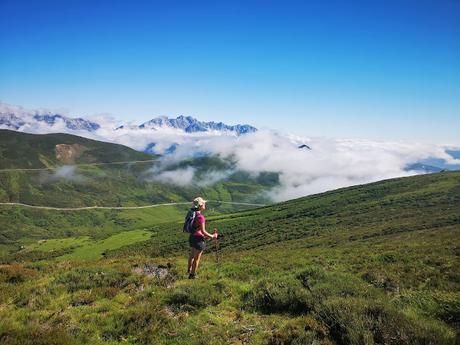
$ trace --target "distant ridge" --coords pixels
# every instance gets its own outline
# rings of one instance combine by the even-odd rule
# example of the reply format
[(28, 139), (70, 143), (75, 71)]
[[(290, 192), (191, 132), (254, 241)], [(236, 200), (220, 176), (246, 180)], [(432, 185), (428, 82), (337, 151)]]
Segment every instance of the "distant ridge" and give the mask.
[(155, 129), (168, 127), (171, 128), (180, 129), (187, 133), (213, 131), (234, 132), (239, 135), (249, 133), (256, 132), (257, 128), (246, 124), (228, 125), (221, 122), (213, 122), (215, 121), (208, 122), (200, 121), (193, 117), (180, 115), (176, 118), (170, 118), (166, 116), (157, 117), (144, 123), (139, 126), (140, 129)]
[[(39, 110), (27, 110), (18, 106), (14, 106), (0, 102), (0, 129), (6, 129), (18, 131), (33, 132), (45, 132), (51, 129), (57, 131), (62, 130), (62, 127), (51, 127), (61, 124), (68, 130), (73, 131), (82, 131), (93, 132), (101, 128), (101, 124), (79, 117), (73, 118), (57, 113)], [(245, 124), (228, 125), (221, 122), (208, 122), (200, 121), (194, 117), (181, 115), (176, 118), (170, 118), (166, 116), (157, 117), (150, 120), (139, 125), (124, 125), (111, 129), (115, 130), (128, 129), (134, 130), (139, 129), (146, 129), (157, 130), (167, 128), (172, 128), (181, 130), (187, 133), (205, 132), (209, 131), (232, 132), (238, 135), (249, 133), (256, 132), (258, 128)]]
[(0, 128), (14, 130), (18, 131), (26, 127), (33, 128), (37, 126), (42, 126), (44, 125), (50, 127), (55, 125), (61, 122), (68, 130), (82, 130), (90, 132), (95, 131), (101, 127), (99, 124), (82, 118), (72, 118), (60, 114), (48, 112), (42, 112), (37, 110), (33, 111), (28, 111), (20, 107), (12, 106), (4, 103), (0, 103)]
[(407, 166), (405, 168), (406, 171), (419, 171), (425, 173), (435, 173), (440, 172), (447, 169), (438, 168), (440, 167), (425, 164), (419, 163), (415, 163)]

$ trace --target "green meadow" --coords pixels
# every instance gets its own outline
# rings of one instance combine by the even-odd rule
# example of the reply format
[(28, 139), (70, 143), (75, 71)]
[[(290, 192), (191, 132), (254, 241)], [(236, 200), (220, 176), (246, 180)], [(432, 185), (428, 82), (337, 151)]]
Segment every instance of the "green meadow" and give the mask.
[(98, 238), (90, 235), (31, 240), (22, 249), (3, 255), (0, 267), (0, 339), (2, 344), (365, 344), (458, 344), (460, 338), (460, 172), (450, 172), (389, 180), (328, 192), (260, 208), (226, 214), (208, 213), (207, 229), (217, 226), (221, 234), (219, 252), (215, 252), (210, 241), (196, 280), (188, 280), (185, 272), (188, 252), (187, 236), (181, 232), (182, 210), (177, 209), (172, 223), (160, 216), (148, 218), (148, 210), (134, 211), (144, 226)]
[(70, 253), (60, 256), (59, 255), (59, 260), (88, 260), (100, 258), (106, 251), (120, 248), (124, 246), (149, 239), (153, 233), (145, 230), (132, 230), (114, 235), (102, 240), (96, 240), (92, 239), (88, 236), (80, 237), (73, 237), (69, 238), (44, 240), (31, 244), (24, 249), (24, 252), (31, 251), (53, 252), (57, 250), (64, 250), (71, 249)]

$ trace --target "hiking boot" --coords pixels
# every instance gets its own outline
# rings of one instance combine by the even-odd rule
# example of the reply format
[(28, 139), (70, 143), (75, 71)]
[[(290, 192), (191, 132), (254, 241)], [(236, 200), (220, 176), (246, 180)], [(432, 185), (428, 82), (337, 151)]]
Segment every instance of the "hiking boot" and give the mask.
[(195, 279), (196, 277), (196, 273), (190, 273), (188, 279)]

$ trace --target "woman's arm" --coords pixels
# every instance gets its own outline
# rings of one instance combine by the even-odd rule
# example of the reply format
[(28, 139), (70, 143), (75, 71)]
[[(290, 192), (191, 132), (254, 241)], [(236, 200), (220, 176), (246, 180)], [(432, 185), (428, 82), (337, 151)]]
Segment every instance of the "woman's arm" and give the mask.
[(205, 229), (205, 223), (203, 223), (199, 226), (201, 226), (201, 231), (206, 237), (210, 238), (214, 238), (214, 235), (208, 233)]

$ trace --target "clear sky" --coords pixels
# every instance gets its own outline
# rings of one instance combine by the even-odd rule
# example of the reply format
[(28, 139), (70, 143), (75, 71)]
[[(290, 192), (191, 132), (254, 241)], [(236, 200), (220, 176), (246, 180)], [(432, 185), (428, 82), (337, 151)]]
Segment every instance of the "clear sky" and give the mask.
[(153, 1), (0, 0), (0, 101), (30, 108), (66, 109), (70, 115), (86, 116), (108, 112), (117, 118), (138, 123), (159, 115), (191, 115), (203, 120), (215, 120), (230, 123), (249, 123), (259, 127), (275, 128), (300, 135), (380, 139), (406, 139), (433, 142), (460, 143), (460, 0), (451, 0), (281, 1), (191, 1)]

